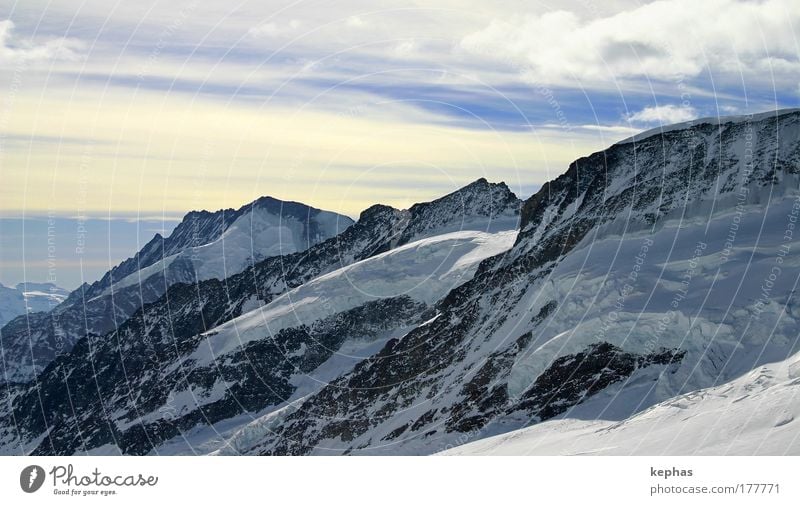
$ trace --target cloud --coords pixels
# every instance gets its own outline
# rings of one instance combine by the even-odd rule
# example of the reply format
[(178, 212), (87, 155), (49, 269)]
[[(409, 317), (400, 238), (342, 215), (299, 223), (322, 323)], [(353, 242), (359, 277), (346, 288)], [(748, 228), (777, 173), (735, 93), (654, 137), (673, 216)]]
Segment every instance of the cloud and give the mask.
[(463, 38), (459, 46), (470, 53), (497, 59), (540, 81), (574, 84), (577, 79), (592, 86), (592, 81), (643, 77), (661, 80), (677, 80), (684, 76), (696, 77), (706, 70), (735, 74), (770, 70), (784, 74), (800, 71), (794, 27), (800, 25), (800, 8), (795, 0), (771, 0), (760, 2), (733, 0), (662, 0), (609, 16), (592, 19), (583, 18), (572, 12), (558, 11), (494, 20), (486, 27)]
[(354, 15), (355, 16), (351, 16), (347, 19), (346, 24), (348, 27), (359, 28), (365, 26), (365, 22), (363, 20), (360, 16)]
[[(543, 136), (526, 131), (495, 131), (419, 121), (414, 108), (389, 101), (344, 113), (266, 103), (258, 108), (246, 103), (228, 103), (140, 89), (134, 94), (124, 89), (110, 88), (101, 102), (91, 90), (77, 92), (69, 102), (56, 96), (20, 93), (7, 119), (8, 135), (56, 138), (67, 132), (73, 137), (85, 139), (84, 143), (48, 143), (4, 152), (4, 164), (20, 168), (6, 171), (0, 190), (0, 215), (54, 211), (61, 215), (98, 214), (113, 208), (114, 214), (177, 214), (193, 208), (222, 208), (266, 194), (355, 215), (373, 203), (404, 204), (397, 196), (399, 184), (417, 183), (416, 199), (423, 200), (439, 196), (442, 185), (464, 184), (481, 176), (514, 184), (542, 184), (581, 155), (604, 147), (599, 136), (577, 137), (559, 130)], [(23, 191), (27, 188), (53, 188), (53, 191)], [(41, 110), (48, 110), (48, 121), (41, 120)], [(88, 200), (74, 197), (89, 194)]]
[(2, 20), (0, 24), (0, 64), (14, 64), (57, 59), (74, 61), (79, 59), (79, 52), (84, 48), (84, 44), (78, 40), (66, 38), (57, 38), (37, 44), (31, 41), (21, 40), (13, 35), (14, 23), (10, 20)]
[(393, 53), (395, 57), (403, 59), (405, 58), (409, 58), (416, 53), (417, 49), (417, 43), (413, 40), (408, 40), (399, 43), (394, 46)]
[(640, 131), (640, 129), (619, 125), (599, 125), (587, 124), (579, 126), (579, 128), (584, 130), (595, 131), (603, 133), (617, 135), (632, 135)]
[(248, 34), (253, 37), (260, 38), (266, 37), (269, 38), (274, 38), (281, 37), (295, 33), (302, 24), (298, 19), (293, 19), (283, 25), (275, 22), (267, 22), (252, 28), (248, 30)]
[(665, 106), (657, 106), (647, 107), (639, 111), (628, 116), (628, 119), (632, 122), (670, 124), (689, 121), (698, 117), (696, 110), (689, 106), (663, 105)]
[[(87, 145), (93, 146), (89, 182), (92, 210), (160, 212), (193, 208), (198, 199), (210, 207), (224, 207), (264, 192), (353, 213), (376, 201), (391, 203), (397, 184), (417, 179), (399, 174), (372, 177), (388, 161), (436, 167), (464, 182), (481, 175), (483, 166), (496, 178), (538, 185), (562, 172), (572, 160), (644, 129), (721, 109), (722, 105), (738, 106), (741, 112), (774, 109), (777, 101), (784, 107), (796, 103), (797, 74), (774, 86), (771, 71), (787, 73), (798, 60), (789, 23), (799, 26), (795, 4), (776, 0), (755, 4), (725, 0), (656, 2), (616, 14), (581, 11), (584, 0), (557, 3), (559, 11), (545, 13), (540, 5), (516, 4), (517, 14), (506, 3), (445, 0), (414, 9), (387, 0), (385, 9), (374, 12), (348, 2), (305, 4), (282, 11), (276, 1), (259, 2), (247, 9), (216, 2), (199, 2), (178, 31), (170, 28), (181, 17), (182, 3), (159, 5), (152, 16), (146, 1), (115, 5), (99, 2), (75, 18), (74, 8), (55, 2), (40, 25), (0, 22), (0, 61), (33, 59), (63, 52), (56, 37), (75, 34), (86, 41), (85, 65), (59, 61), (28, 71), (7, 120), (5, 164), (21, 167), (0, 186), (0, 209), (38, 208), (72, 212), (81, 187), (75, 172), (82, 165)], [(362, 177), (375, 186), (344, 198), (336, 184)], [(677, 107), (675, 71), (683, 69), (691, 109)], [(518, 80), (521, 72), (564, 85), (540, 88)], [(211, 166), (201, 197), (195, 197), (197, 166)], [(57, 193), (23, 194), (26, 187), (57, 187)], [(319, 181), (320, 192), (309, 196), (307, 181)], [(720, 68), (739, 79), (717, 79)], [(714, 87), (703, 69), (714, 66)], [(617, 88), (609, 77), (630, 78)], [(649, 83), (641, 75), (666, 79)], [(66, 55), (77, 52), (68, 40)], [(215, 146), (208, 156), (203, 145)], [(623, 9), (622, 1), (608, 9)], [(146, 67), (146, 80), (137, 73)]]

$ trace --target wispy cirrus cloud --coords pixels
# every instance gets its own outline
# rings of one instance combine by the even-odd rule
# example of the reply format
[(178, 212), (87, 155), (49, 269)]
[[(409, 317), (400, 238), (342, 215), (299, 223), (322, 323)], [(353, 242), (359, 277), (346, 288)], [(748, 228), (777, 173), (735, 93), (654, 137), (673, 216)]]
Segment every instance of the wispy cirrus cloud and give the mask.
[[(23, 87), (9, 65), (0, 65), (0, 84), (18, 91), (7, 112), (2, 140), (7, 165), (17, 167), (0, 188), (0, 205), (17, 212), (25, 206), (69, 211), (80, 188), (72, 172), (91, 153), (86, 184), (97, 196), (90, 203), (125, 212), (140, 205), (144, 211), (183, 211), (200, 206), (229, 206), (266, 193), (354, 214), (374, 202), (392, 203), (396, 186), (418, 186), (417, 198), (435, 197), (445, 182), (465, 183), (482, 174), (530, 189), (559, 174), (571, 160), (650, 127), (694, 117), (796, 106), (798, 51), (792, 28), (800, 26), (795, 5), (787, 0), (766, 0), (762, 2), (664, 0), (643, 5), (640, 0), (619, 0), (601, 5), (579, 0), (561, 0), (551, 11), (541, 4), (489, 2), (474, 0), (432, 0), (428, 2), (347, 0), (314, 3), (271, 0), (249, 3), (186, 0), (115, 3), (86, 0), (79, 13), (70, 0), (0, 0), (11, 21), (0, 23), (0, 58), (4, 61), (48, 61), (47, 65), (26, 65)], [(214, 181), (200, 199), (191, 195), (198, 166), (208, 166)], [(336, 184), (362, 176), (369, 186), (342, 199)], [(52, 195), (23, 199), (17, 189), (25, 184), (54, 188)], [(377, 176), (389, 161), (403, 165), (401, 175)], [(408, 166), (432, 172), (422, 180)], [(308, 193), (310, 180), (319, 181), (319, 193)], [(118, 168), (114, 180), (105, 179), (111, 166)], [(216, 146), (205, 155), (205, 144)]]

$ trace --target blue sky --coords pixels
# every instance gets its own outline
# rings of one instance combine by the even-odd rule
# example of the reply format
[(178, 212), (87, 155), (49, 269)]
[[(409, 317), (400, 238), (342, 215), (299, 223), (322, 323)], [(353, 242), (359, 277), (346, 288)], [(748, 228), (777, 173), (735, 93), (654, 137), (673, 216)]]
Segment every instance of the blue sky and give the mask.
[(91, 282), (147, 243), (157, 233), (169, 233), (178, 221), (151, 218), (139, 220), (121, 218), (112, 220), (93, 218), (82, 220), (61, 217), (50, 219), (46, 215), (26, 218), (0, 218), (0, 282), (10, 287), (23, 281), (50, 282), (71, 289), (85, 282)]
[[(270, 1), (74, 2), (27, 0), (0, 4), (0, 85), (6, 89), (0, 109), (0, 207), (3, 219), (55, 215), (66, 220), (78, 215), (114, 222), (155, 216), (170, 223), (190, 209), (236, 207), (266, 194), (352, 215), (377, 202), (403, 207), (438, 196), (480, 177), (505, 181), (524, 198), (565, 170), (569, 162), (641, 130), (699, 117), (751, 113), (799, 105), (800, 47), (795, 29), (800, 25), (800, 4), (790, 0), (627, 1), (503, 2), (454, 1)], [(19, 269), (3, 268), (0, 282), (21, 281)], [(101, 275), (109, 256), (105, 250), (90, 275)], [(131, 254), (115, 248), (114, 261)]]

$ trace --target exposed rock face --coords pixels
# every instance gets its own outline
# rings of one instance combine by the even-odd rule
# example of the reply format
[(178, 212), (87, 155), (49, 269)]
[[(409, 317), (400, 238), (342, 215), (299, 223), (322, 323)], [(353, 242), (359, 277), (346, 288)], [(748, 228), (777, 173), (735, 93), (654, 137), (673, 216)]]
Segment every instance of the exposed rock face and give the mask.
[(540, 375), (511, 410), (525, 410), (532, 420), (545, 420), (556, 416), (612, 384), (629, 378), (637, 369), (655, 365), (672, 365), (680, 362), (686, 353), (678, 350), (663, 350), (645, 355), (638, 355), (625, 352), (613, 345), (604, 342), (592, 345), (583, 352), (558, 358), (545, 372)]

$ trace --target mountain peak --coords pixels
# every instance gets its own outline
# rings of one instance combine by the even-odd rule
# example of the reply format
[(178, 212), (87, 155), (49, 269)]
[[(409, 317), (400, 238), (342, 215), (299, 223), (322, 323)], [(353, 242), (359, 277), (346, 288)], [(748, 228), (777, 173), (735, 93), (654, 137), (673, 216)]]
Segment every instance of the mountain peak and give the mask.
[[(495, 188), (505, 191), (511, 192), (510, 190), (504, 181), (494, 182), (490, 182), (485, 177), (481, 177), (454, 191), (449, 194), (456, 194), (478, 189), (479, 190)], [(445, 195), (443, 199), (449, 195)]]
[(448, 208), (452, 211), (454, 206), (461, 207), (459, 214), (464, 215), (477, 215), (486, 216), (494, 214), (498, 215), (508, 213), (514, 214), (518, 212), (521, 202), (504, 182), (492, 183), (482, 177), (473, 182), (437, 199), (427, 202), (414, 204), (409, 210), (413, 213), (419, 213), (425, 209), (442, 208)]
[(476, 230), (485, 231), (516, 228), (522, 202), (508, 187), (505, 183), (490, 183), (484, 177), (433, 201), (415, 204), (409, 210), (409, 222), (399, 242), (405, 243), (437, 233), (448, 231)]
[(384, 214), (400, 212), (399, 210), (387, 205), (381, 204), (374, 204), (361, 212), (359, 216), (358, 221), (360, 222), (374, 218), (375, 216), (379, 216)]

